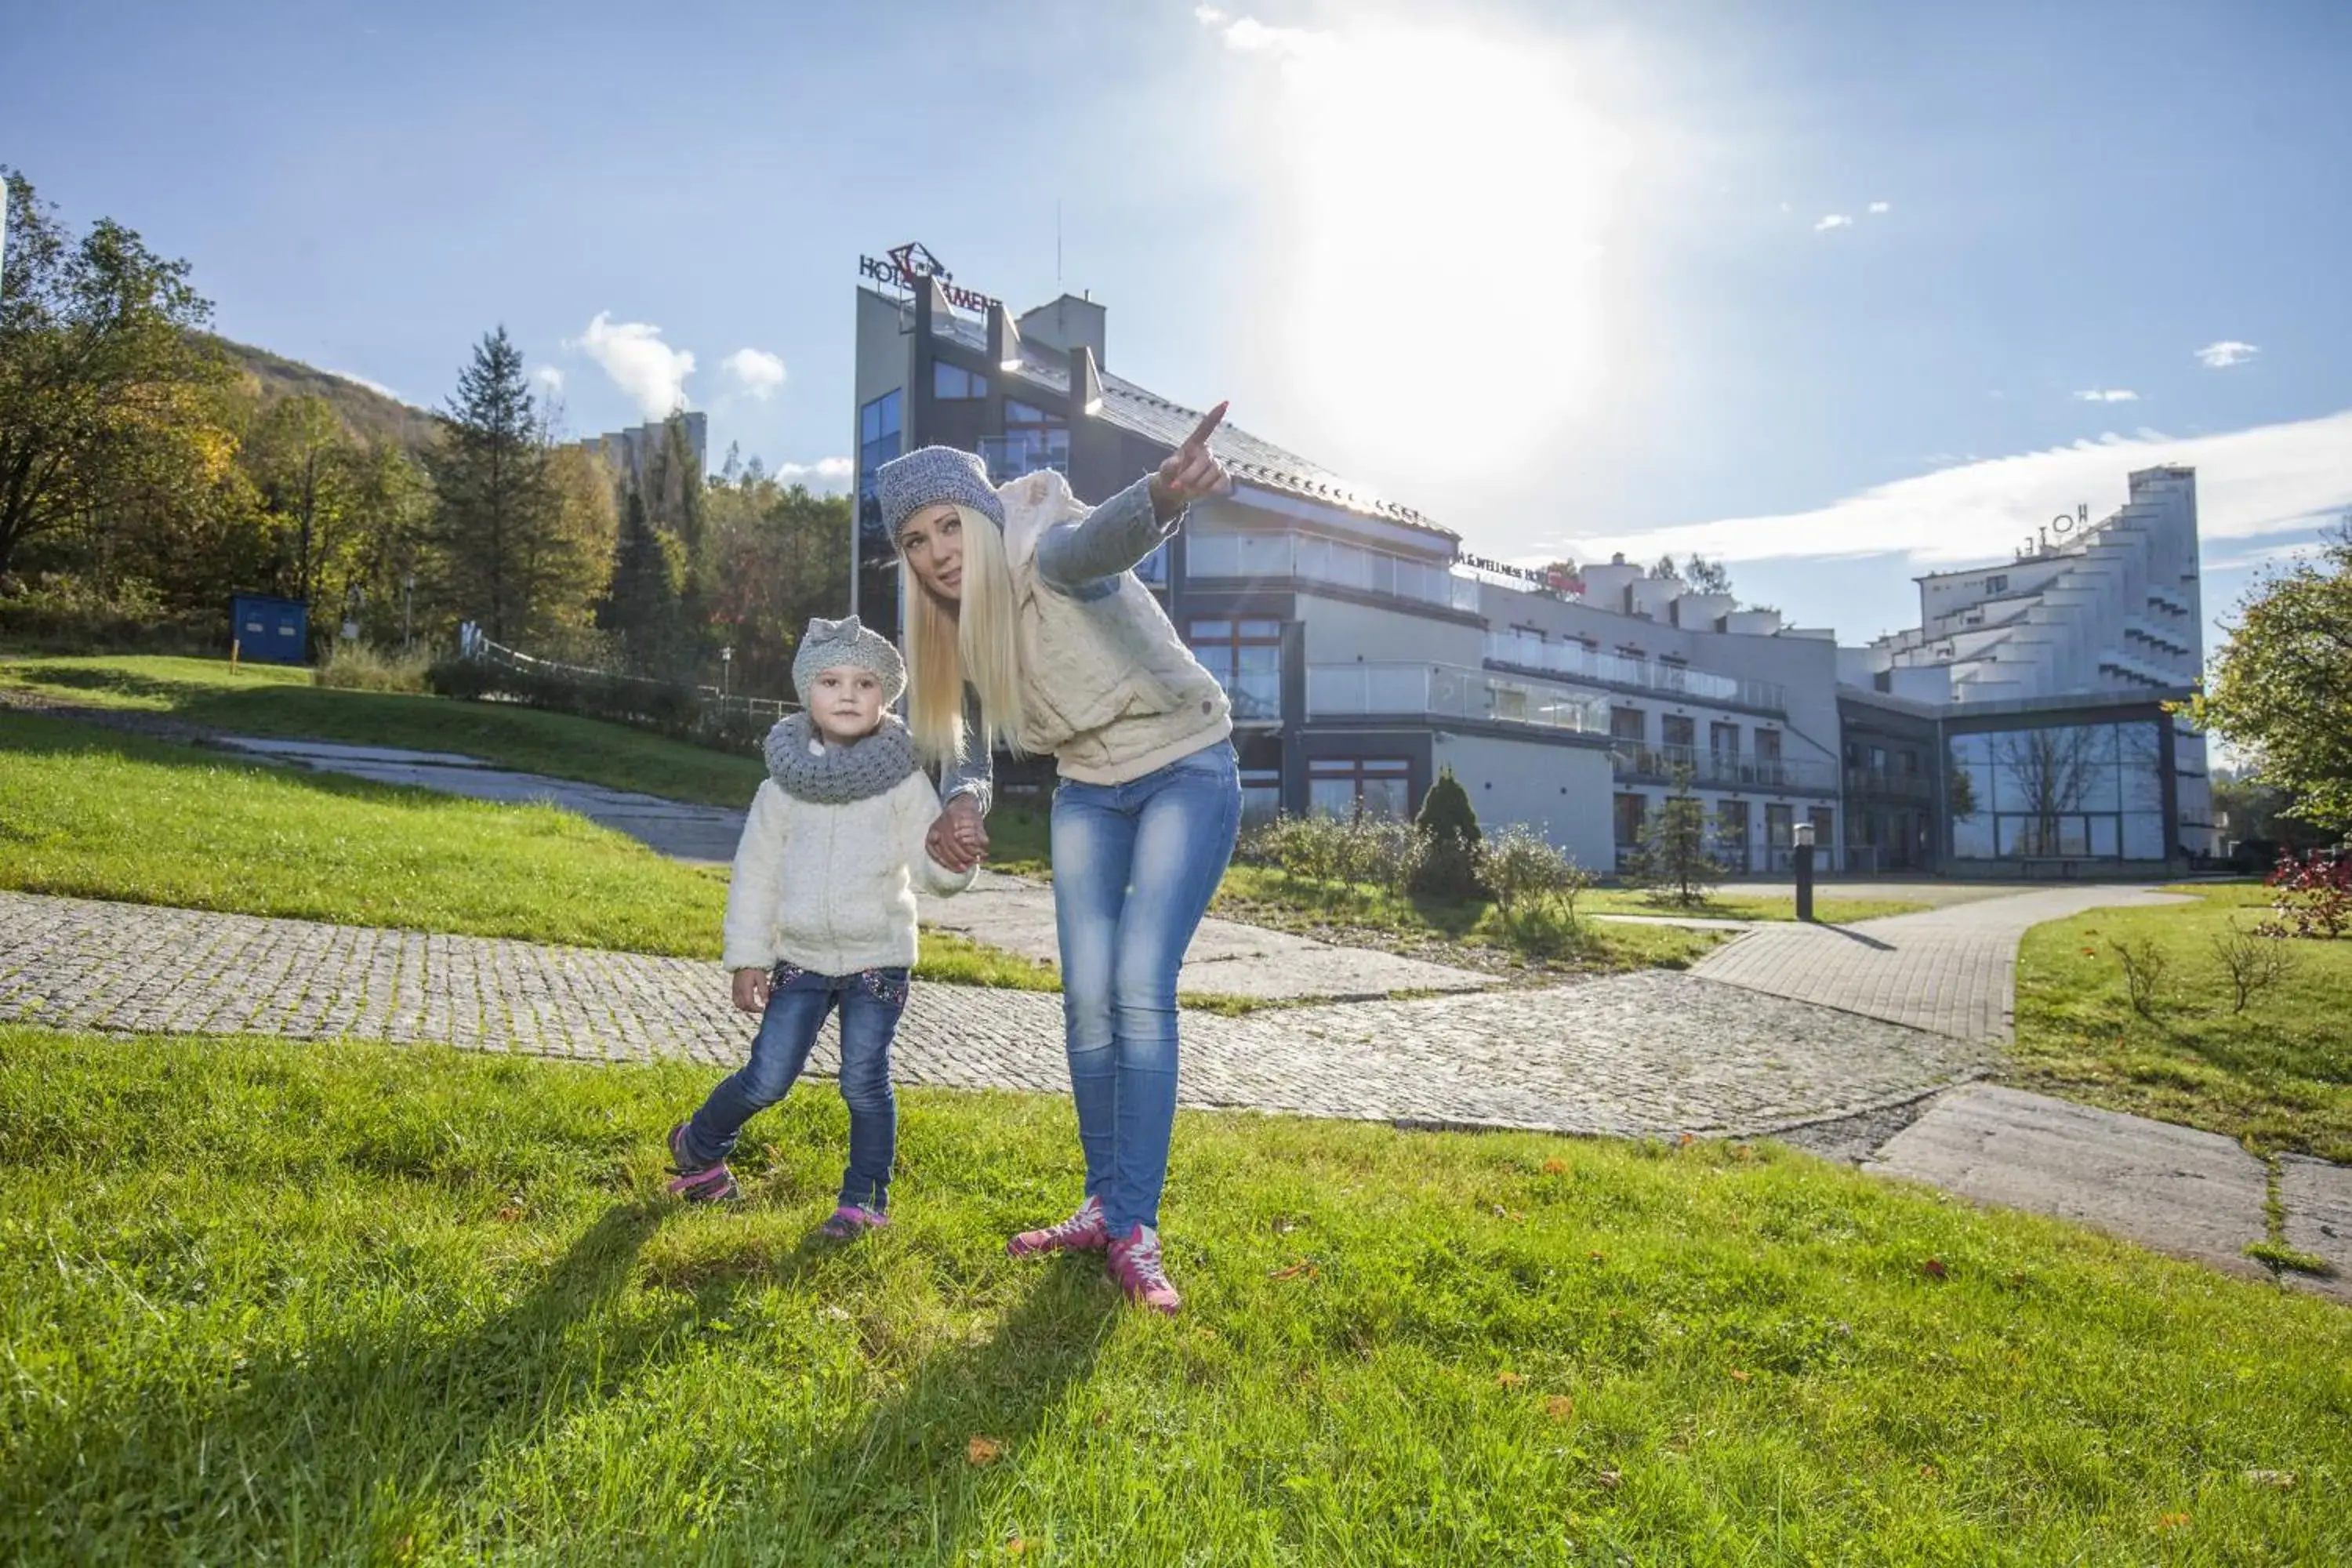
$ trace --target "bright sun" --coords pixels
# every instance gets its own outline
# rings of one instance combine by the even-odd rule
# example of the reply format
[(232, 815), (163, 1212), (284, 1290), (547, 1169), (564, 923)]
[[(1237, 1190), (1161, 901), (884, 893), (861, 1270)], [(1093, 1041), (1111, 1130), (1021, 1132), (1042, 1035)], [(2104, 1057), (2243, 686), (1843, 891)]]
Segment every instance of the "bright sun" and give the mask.
[(1203, 5), (1195, 15), (1234, 51), (1259, 58), (1245, 102), (1262, 154), (1275, 177), (1270, 275), (1279, 279), (1269, 343), (1323, 437), (1344, 447), (1411, 442), (1414, 476), (1435, 486), (1532, 456), (1526, 447), (1569, 441), (1612, 380), (1612, 324), (1622, 317), (1632, 281), (1616, 247), (1640, 138), (1628, 116), (1610, 107), (1604, 49), (1582, 52), (1558, 38), (1387, 20), (1328, 30), (1274, 28)]

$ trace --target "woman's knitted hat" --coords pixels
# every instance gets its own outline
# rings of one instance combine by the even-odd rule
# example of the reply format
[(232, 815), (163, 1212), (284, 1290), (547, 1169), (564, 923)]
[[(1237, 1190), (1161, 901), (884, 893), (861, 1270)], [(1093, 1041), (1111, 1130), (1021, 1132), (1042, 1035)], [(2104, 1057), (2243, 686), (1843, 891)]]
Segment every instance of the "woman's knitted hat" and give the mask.
[(929, 446), (886, 462), (875, 470), (878, 504), (887, 535), (895, 541), (908, 516), (924, 507), (944, 502), (967, 507), (986, 516), (1001, 530), (1006, 525), (1003, 510), (982, 458), (971, 453), (945, 446)]
[(882, 682), (884, 706), (894, 704), (904, 691), (907, 678), (904, 661), (895, 645), (880, 635), (863, 627), (856, 616), (837, 620), (812, 618), (794, 657), (792, 671), (793, 682), (803, 704), (809, 703), (815, 678), (825, 670), (847, 666), (874, 673)]

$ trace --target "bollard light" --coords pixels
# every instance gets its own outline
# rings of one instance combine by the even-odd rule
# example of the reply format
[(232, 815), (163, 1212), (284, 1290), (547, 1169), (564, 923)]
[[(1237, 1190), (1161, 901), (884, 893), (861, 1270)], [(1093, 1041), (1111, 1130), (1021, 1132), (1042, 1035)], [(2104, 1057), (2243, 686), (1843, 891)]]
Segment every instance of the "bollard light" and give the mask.
[(1811, 823), (1792, 824), (1794, 847), (1792, 858), (1796, 879), (1795, 895), (1795, 916), (1800, 922), (1813, 921), (1813, 891), (1814, 829)]

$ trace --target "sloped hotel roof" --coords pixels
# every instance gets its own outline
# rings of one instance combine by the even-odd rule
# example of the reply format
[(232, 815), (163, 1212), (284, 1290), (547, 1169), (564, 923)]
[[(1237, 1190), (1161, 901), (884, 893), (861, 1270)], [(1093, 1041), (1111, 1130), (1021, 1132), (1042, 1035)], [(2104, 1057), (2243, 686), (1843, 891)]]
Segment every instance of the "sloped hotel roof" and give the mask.
[[(1297, 455), (1227, 422), (1221, 425), (1210, 442), (1212, 448), (1235, 479), (1272, 491), (1415, 529), (1458, 545), (1460, 536), (1411, 508), (1382, 498)], [(1173, 450), (1187, 438), (1204, 412), (1184, 407), (1108, 371), (1099, 371), (1104, 397), (1099, 417), (1122, 429)], [(1067, 358), (1060, 352), (1024, 341), (1019, 379), (1066, 398), (1069, 383)], [(942, 310), (932, 318), (935, 333), (982, 355), (988, 352), (985, 327)]]

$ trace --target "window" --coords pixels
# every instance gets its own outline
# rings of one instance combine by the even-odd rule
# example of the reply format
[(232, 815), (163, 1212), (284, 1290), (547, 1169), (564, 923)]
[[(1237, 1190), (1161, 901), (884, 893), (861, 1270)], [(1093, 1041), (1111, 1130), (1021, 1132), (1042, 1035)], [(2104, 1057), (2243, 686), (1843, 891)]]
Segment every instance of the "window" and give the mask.
[(1328, 758), (1309, 760), (1309, 809), (1318, 814), (1344, 816), (1402, 818), (1409, 815), (1410, 765), (1404, 758)]
[(1788, 805), (1768, 803), (1765, 808), (1766, 838), (1768, 847), (1774, 849), (1786, 849), (1793, 845), (1793, 807)]
[(992, 482), (1002, 484), (1026, 474), (1049, 468), (1067, 474), (1069, 467), (1069, 434), (1065, 420), (1030, 404), (1008, 397), (1003, 404), (1003, 436), (982, 439), (981, 454), (988, 466)]
[(1738, 724), (1717, 722), (1710, 724), (1710, 754), (1717, 759), (1736, 763), (1740, 753), (1740, 732)]
[(1617, 794), (1613, 798), (1614, 832), (1616, 845), (1622, 849), (1638, 845), (1645, 816), (1646, 797), (1639, 793)]
[(1611, 734), (1613, 739), (1641, 742), (1646, 740), (1646, 714), (1643, 710), (1620, 705), (1611, 707)]
[(934, 397), (945, 401), (963, 401), (983, 399), (988, 395), (989, 386), (986, 377), (942, 361), (934, 361)]
[(1275, 619), (1196, 619), (1190, 622), (1187, 641), (1201, 662), (1226, 689), (1236, 721), (1279, 721), (1281, 715), (1282, 662), (1281, 658), (1282, 622)]
[(1696, 745), (1696, 721), (1692, 717), (1681, 715), (1666, 715), (1662, 717), (1662, 743), (1668, 748), (1680, 748), (1686, 751)]
[(2151, 721), (2055, 726), (1961, 734), (1950, 743), (1946, 788), (1956, 857), (1963, 858), (2063, 857), (2090, 858), (2162, 859), (2167, 856), (2158, 728)]
[(1833, 837), (1835, 813), (1831, 807), (1813, 807), (1809, 810), (1809, 820), (1812, 827), (1815, 845), (1822, 852), (1819, 866), (1826, 870), (1832, 864), (1831, 853), (1836, 841)]
[(1278, 770), (1243, 769), (1240, 773), (1242, 802), (1242, 824), (1244, 828), (1260, 825), (1278, 815), (1281, 805), (1281, 775)]
[(892, 545), (884, 535), (876, 488), (876, 469), (900, 454), (903, 403), (902, 392), (896, 389), (862, 405), (860, 412), (859, 482), (860, 532), (865, 536), (864, 552), (869, 555), (877, 552), (887, 553)]
[(1759, 728), (1753, 732), (1754, 753), (1759, 763), (1776, 764), (1781, 761), (1781, 733), (1776, 730)]
[(1999, 595), (2006, 592), (2009, 585), (2009, 579), (2006, 574), (1997, 574), (1988, 576), (1984, 581), (1983, 591), (1990, 595)]
[(1750, 803), (1744, 801), (1722, 801), (1717, 806), (1717, 857), (1734, 873), (1743, 873), (1750, 869), (1749, 850)]

